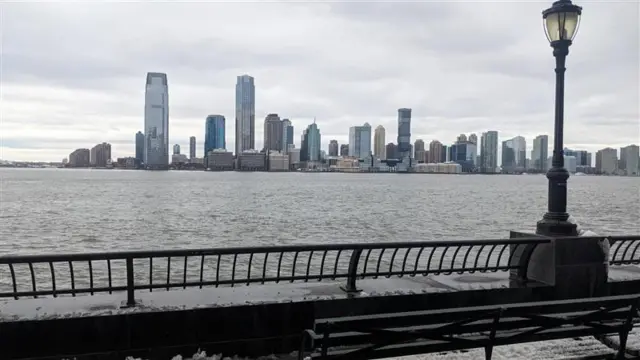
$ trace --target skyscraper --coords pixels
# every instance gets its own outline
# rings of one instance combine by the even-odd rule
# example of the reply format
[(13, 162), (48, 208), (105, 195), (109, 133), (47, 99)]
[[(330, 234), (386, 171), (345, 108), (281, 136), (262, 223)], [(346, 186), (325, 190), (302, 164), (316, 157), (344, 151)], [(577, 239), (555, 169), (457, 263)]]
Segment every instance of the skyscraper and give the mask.
[(329, 156), (338, 156), (339, 150), (339, 145), (337, 140), (330, 140), (329, 147)]
[(410, 157), (411, 149), (411, 109), (405, 108), (399, 108), (398, 111), (398, 125), (397, 146), (398, 158)]
[(618, 157), (617, 150), (612, 148), (605, 148), (596, 152), (596, 171), (602, 174), (615, 174), (618, 169)]
[(347, 144), (344, 144), (340, 145), (340, 156), (341, 156), (345, 157), (349, 155), (349, 145)]
[(169, 118), (168, 95), (168, 86), (167, 75), (163, 73), (147, 72), (145, 95), (145, 137), (144, 160), (145, 165), (150, 169), (168, 169), (169, 161)]
[(235, 127), (236, 131), (235, 138), (235, 152), (237, 157), (243, 150), (255, 149), (255, 91), (254, 78), (248, 75), (237, 76), (236, 91), (236, 106)]
[(484, 173), (496, 173), (498, 166), (498, 131), (489, 131), (481, 134), (481, 140), (480, 171)]
[(381, 125), (376, 127), (374, 134), (374, 153), (375, 157), (382, 160), (386, 160), (386, 148), (385, 143), (386, 133), (385, 128)]
[(173, 154), (176, 155), (180, 154), (180, 145), (178, 144), (174, 144), (173, 147)]
[(350, 128), (349, 135), (349, 155), (361, 159), (365, 158), (371, 154), (371, 126), (366, 122), (363, 126), (354, 126)]
[(385, 151), (386, 151), (387, 159), (398, 159), (397, 148), (397, 146), (393, 143), (387, 143)]
[(463, 142), (467, 141), (467, 136), (464, 134), (460, 134), (457, 138), (457, 142)]
[(438, 140), (434, 140), (430, 143), (429, 148), (429, 157), (427, 160), (428, 163), (439, 163), (447, 161), (446, 160), (446, 156), (445, 154), (444, 159), (446, 161), (443, 161), (443, 153), (444, 151), (442, 143), (441, 144)]
[(473, 134), (469, 134), (471, 135), (469, 136), (468, 141), (474, 144), (477, 144), (477, 135), (475, 133), (471, 133)]
[(414, 144), (414, 159), (419, 163), (423, 163), (428, 161), (425, 157), (426, 152), (425, 151), (425, 144), (423, 140), (421, 139), (417, 139)]
[(145, 138), (144, 134), (140, 131), (139, 130), (136, 134), (135, 139), (135, 158), (138, 164), (142, 163), (144, 160), (144, 156)]
[(320, 132), (314, 119), (314, 122), (311, 124), (303, 131), (301, 149), (301, 161), (309, 161), (311, 162), (320, 161), (321, 155), (321, 147), (320, 149), (321, 139)]
[(263, 132), (264, 140), (264, 149), (267, 153), (270, 151), (282, 151), (284, 146), (283, 143), (283, 125), (278, 114), (268, 114), (264, 121), (264, 134)]
[(640, 173), (639, 160), (640, 154), (640, 148), (636, 145), (630, 145), (620, 149), (620, 169), (624, 171), (626, 175), (631, 176), (635, 176)]
[(533, 149), (531, 155), (532, 168), (542, 172), (546, 171), (548, 169), (547, 165), (548, 151), (548, 135), (538, 135), (534, 140), (533, 145)]
[(224, 116), (220, 115), (208, 115), (205, 121), (205, 135), (204, 154), (206, 158), (209, 152), (216, 149), (226, 149), (226, 143), (225, 132), (226, 120)]
[(191, 160), (193, 160), (195, 157), (196, 159), (196, 140), (195, 136), (191, 136), (190, 139), (189, 155)]
[(294, 144), (293, 139), (294, 128), (293, 127), (290, 120), (288, 119), (283, 119), (282, 122), (282, 146), (283, 144), (282, 151), (283, 153), (287, 153), (290, 146)]

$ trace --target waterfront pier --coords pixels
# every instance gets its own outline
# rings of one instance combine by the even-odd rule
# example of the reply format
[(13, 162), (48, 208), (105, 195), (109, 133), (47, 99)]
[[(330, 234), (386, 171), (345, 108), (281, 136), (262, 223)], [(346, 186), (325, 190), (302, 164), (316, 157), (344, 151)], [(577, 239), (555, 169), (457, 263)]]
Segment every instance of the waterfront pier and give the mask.
[[(291, 353), (300, 350), (304, 332), (314, 328), (314, 323), (320, 319), (419, 311), (519, 304), (640, 294), (640, 236), (606, 236), (611, 245), (608, 268), (604, 261), (604, 254), (595, 252), (605, 237), (523, 237), (523, 233), (512, 232), (513, 239), (345, 244), (121, 252), (86, 254), (22, 255), (0, 257), (2, 288), (0, 292), (0, 348), (11, 359), (59, 358), (63, 356), (79, 358), (122, 359), (127, 355), (151, 359), (170, 358), (175, 354), (190, 355), (200, 349), (208, 352), (254, 356)], [(22, 346), (33, 338), (40, 339), (37, 347)], [(584, 251), (568, 250), (568, 244), (580, 245)], [(541, 276), (541, 267), (548, 269)]]

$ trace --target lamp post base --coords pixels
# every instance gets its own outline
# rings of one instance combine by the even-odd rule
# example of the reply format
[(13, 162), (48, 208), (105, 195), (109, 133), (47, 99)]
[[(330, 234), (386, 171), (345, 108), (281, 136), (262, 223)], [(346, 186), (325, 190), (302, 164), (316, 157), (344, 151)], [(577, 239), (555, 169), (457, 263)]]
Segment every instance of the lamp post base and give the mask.
[(578, 236), (577, 225), (566, 220), (549, 218), (546, 214), (543, 219), (537, 222), (536, 233), (537, 235), (550, 236)]

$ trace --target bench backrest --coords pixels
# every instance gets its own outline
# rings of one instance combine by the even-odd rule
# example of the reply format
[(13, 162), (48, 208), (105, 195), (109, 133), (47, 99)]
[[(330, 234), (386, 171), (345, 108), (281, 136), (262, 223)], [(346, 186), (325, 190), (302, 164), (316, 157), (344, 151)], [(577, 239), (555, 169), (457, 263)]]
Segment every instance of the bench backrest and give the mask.
[[(315, 321), (315, 333), (320, 334), (327, 332), (335, 333), (346, 332), (360, 332), (372, 329), (381, 329), (415, 327), (420, 326), (421, 328), (440, 327), (448, 324), (447, 331), (452, 334), (460, 334), (495, 330), (520, 329), (532, 326), (539, 326), (544, 320), (540, 319), (540, 315), (578, 318), (582, 321), (624, 321), (628, 319), (632, 306), (637, 305), (640, 299), (639, 295), (620, 296), (543, 302), (534, 302), (473, 307), (465, 307), (434, 310), (391, 313), (319, 319)], [(496, 315), (501, 320), (494, 326)]]

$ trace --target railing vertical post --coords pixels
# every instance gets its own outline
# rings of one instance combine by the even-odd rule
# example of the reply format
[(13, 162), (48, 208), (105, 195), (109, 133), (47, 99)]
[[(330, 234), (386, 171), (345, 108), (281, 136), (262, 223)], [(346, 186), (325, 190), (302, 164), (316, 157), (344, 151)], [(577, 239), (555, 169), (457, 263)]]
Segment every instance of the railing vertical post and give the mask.
[(134, 289), (134, 272), (133, 257), (127, 257), (126, 260), (127, 285), (127, 301), (126, 306), (131, 307), (135, 306)]
[(357, 293), (361, 291), (360, 289), (357, 289), (356, 283), (357, 279), (357, 275), (359, 260), (361, 256), (362, 252), (362, 248), (357, 248), (353, 250), (351, 255), (349, 264), (347, 281), (346, 286), (341, 287), (342, 290), (348, 293)]

